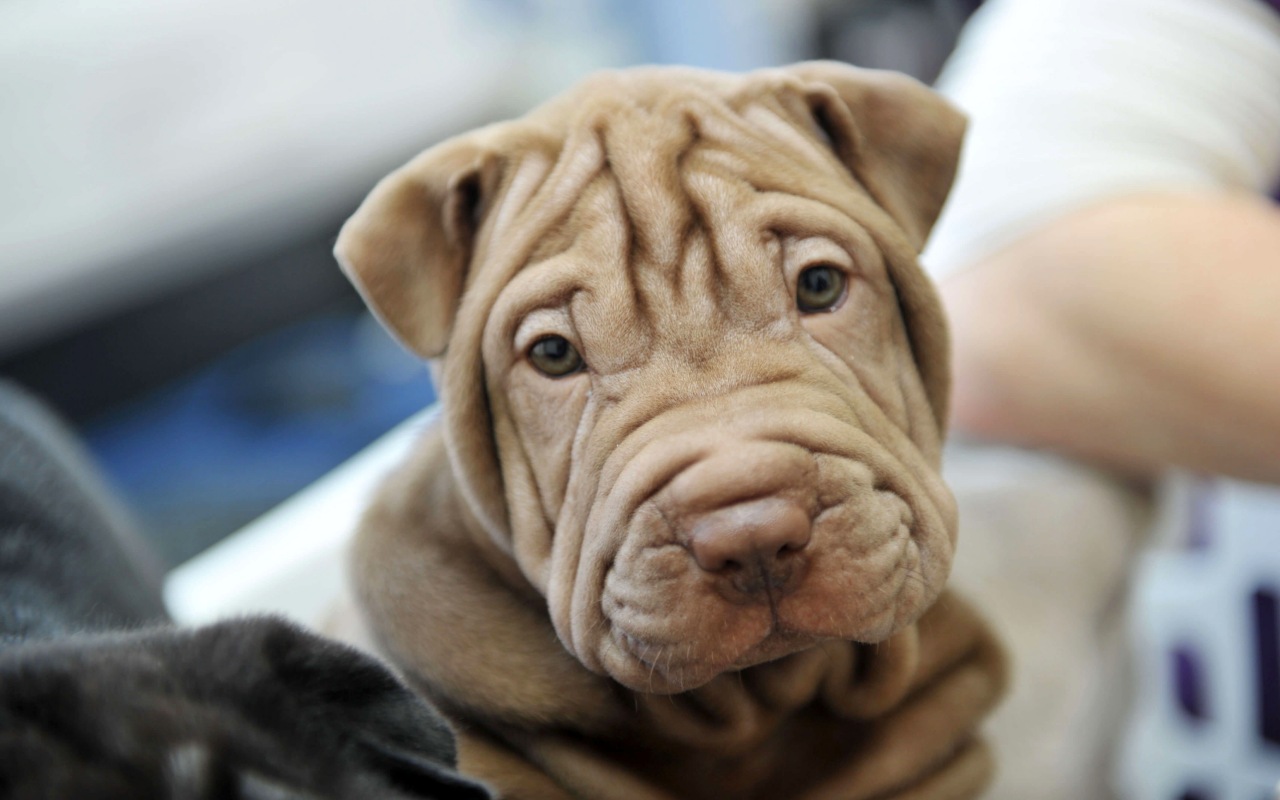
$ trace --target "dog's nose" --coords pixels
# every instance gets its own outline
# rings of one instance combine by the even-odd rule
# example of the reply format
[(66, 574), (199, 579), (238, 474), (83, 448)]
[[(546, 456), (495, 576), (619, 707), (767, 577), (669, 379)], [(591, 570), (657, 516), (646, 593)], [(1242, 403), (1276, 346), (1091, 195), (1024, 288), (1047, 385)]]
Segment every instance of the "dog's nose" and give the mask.
[(688, 530), (688, 547), (699, 567), (709, 573), (726, 575), (737, 589), (748, 594), (757, 594), (765, 590), (786, 592), (791, 588), (796, 558), (810, 541), (811, 518), (805, 510), (793, 502), (782, 498), (767, 498), (746, 502), (715, 510), (699, 517)]

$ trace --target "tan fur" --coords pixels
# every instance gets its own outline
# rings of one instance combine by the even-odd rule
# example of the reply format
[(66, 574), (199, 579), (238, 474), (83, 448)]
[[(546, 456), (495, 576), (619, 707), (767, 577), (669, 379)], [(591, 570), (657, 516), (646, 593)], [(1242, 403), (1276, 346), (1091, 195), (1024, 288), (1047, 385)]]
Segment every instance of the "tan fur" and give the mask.
[[(955, 798), (975, 796), (989, 776), (990, 760), (974, 731), (1003, 688), (1003, 660), (986, 627), (963, 602), (942, 592), (956, 542), (955, 502), (937, 474), (948, 390), (946, 330), (936, 296), (915, 260), (951, 183), (964, 121), (941, 100), (911, 79), (824, 62), (736, 76), (660, 67), (601, 74), (517, 121), (487, 127), (429, 150), (383, 181), (342, 231), (337, 257), (383, 320), (411, 349), (435, 361), (445, 416), (372, 504), (354, 551), (354, 576), (365, 616), (386, 653), (462, 726), (462, 766), (514, 798)], [(798, 312), (795, 284), (802, 270), (822, 263), (848, 275), (847, 295), (833, 311)], [(583, 354), (585, 370), (553, 379), (532, 366), (530, 348), (550, 333), (565, 337)]]

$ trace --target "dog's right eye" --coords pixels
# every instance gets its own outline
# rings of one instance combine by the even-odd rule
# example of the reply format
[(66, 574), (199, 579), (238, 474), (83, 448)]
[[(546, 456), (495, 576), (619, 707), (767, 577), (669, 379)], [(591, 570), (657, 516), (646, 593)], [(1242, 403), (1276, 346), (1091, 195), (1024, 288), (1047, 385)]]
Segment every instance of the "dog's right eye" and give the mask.
[(833, 310), (844, 297), (847, 282), (844, 273), (836, 267), (828, 264), (821, 264), (804, 269), (798, 277), (796, 297), (798, 309), (803, 313), (809, 314)]
[(584, 364), (582, 357), (568, 340), (558, 335), (548, 335), (536, 341), (529, 350), (529, 359), (538, 370), (549, 377), (558, 378), (574, 373), (583, 368)]

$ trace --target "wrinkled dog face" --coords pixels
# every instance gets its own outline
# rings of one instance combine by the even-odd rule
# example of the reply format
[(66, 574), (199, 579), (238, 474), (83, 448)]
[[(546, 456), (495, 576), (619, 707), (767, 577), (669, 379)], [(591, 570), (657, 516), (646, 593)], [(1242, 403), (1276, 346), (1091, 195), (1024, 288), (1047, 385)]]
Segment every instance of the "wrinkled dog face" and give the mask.
[(881, 251), (868, 231), (851, 217), (801, 198), (762, 196), (740, 179), (699, 173), (694, 155), (681, 173), (712, 222), (689, 220), (669, 262), (630, 253), (618, 222), (627, 215), (615, 177), (603, 173), (585, 193), (568, 227), (577, 233), (567, 248), (531, 262), (500, 294), (485, 332), (484, 359), (505, 463), (526, 461), (538, 511), (554, 524), (549, 580), (571, 591), (550, 593), (559, 630), (588, 665), (606, 671), (629, 686), (660, 689), (695, 686), (724, 671), (777, 657), (826, 637), (877, 642), (916, 617), (941, 587), (950, 559), (950, 529), (946, 495), (909, 437), (911, 411), (924, 400)]
[[(878, 642), (916, 619), (937, 596), (949, 572), (955, 533), (954, 505), (936, 470), (945, 401), (945, 338), (936, 304), (913, 259), (949, 185), (961, 122), (918, 85), (821, 63), (735, 78), (667, 69), (608, 75), (527, 118), (432, 150), (383, 184), (344, 232), (339, 255), (385, 320), (412, 346), (431, 357), (444, 350), (443, 383), (453, 461), (481, 518), (542, 593), (563, 643), (588, 667), (639, 691), (672, 692), (696, 687), (724, 672), (771, 660), (829, 638)], [(415, 255), (425, 242), (454, 242), (453, 260)]]

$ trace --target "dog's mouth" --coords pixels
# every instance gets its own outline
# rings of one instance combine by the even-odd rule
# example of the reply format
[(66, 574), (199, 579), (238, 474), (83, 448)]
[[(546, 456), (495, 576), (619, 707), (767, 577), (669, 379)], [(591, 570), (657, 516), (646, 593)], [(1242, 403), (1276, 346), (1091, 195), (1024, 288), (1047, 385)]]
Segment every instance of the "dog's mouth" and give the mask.
[(879, 641), (888, 637), (897, 627), (893, 622), (893, 611), (872, 615), (865, 628), (866, 635), (849, 636), (793, 629), (776, 616), (763, 620), (764, 614), (738, 613), (733, 620), (727, 620), (720, 635), (708, 641), (662, 637), (646, 637), (629, 631), (622, 625), (612, 624), (601, 654), (601, 664), (613, 679), (633, 690), (656, 694), (674, 694), (698, 688), (723, 674), (736, 672), (779, 659), (814, 646), (825, 640)]
[(725, 588), (727, 578), (701, 570), (685, 549), (676, 544), (657, 545), (623, 559), (607, 575), (601, 597), (602, 626), (608, 631), (597, 644), (599, 666), (618, 682), (634, 690), (652, 693), (676, 693), (697, 688), (722, 674), (737, 671), (784, 657), (830, 639), (866, 642), (882, 641), (913, 620), (931, 603), (937, 590), (922, 572), (920, 549), (909, 526), (899, 523), (871, 548), (851, 547), (830, 529), (841, 520), (817, 526), (815, 551), (806, 555), (805, 576), (792, 587), (777, 589), (766, 584), (759, 591), (748, 593)]
[(691, 643), (651, 641), (641, 639), (614, 627), (612, 636), (621, 658), (611, 665), (610, 674), (621, 683), (636, 690), (657, 694), (679, 693), (704, 685), (719, 675), (744, 669), (778, 659), (813, 646), (817, 642), (813, 637), (774, 630), (746, 646), (745, 650), (736, 657), (725, 653), (714, 653), (707, 657), (700, 657)]

